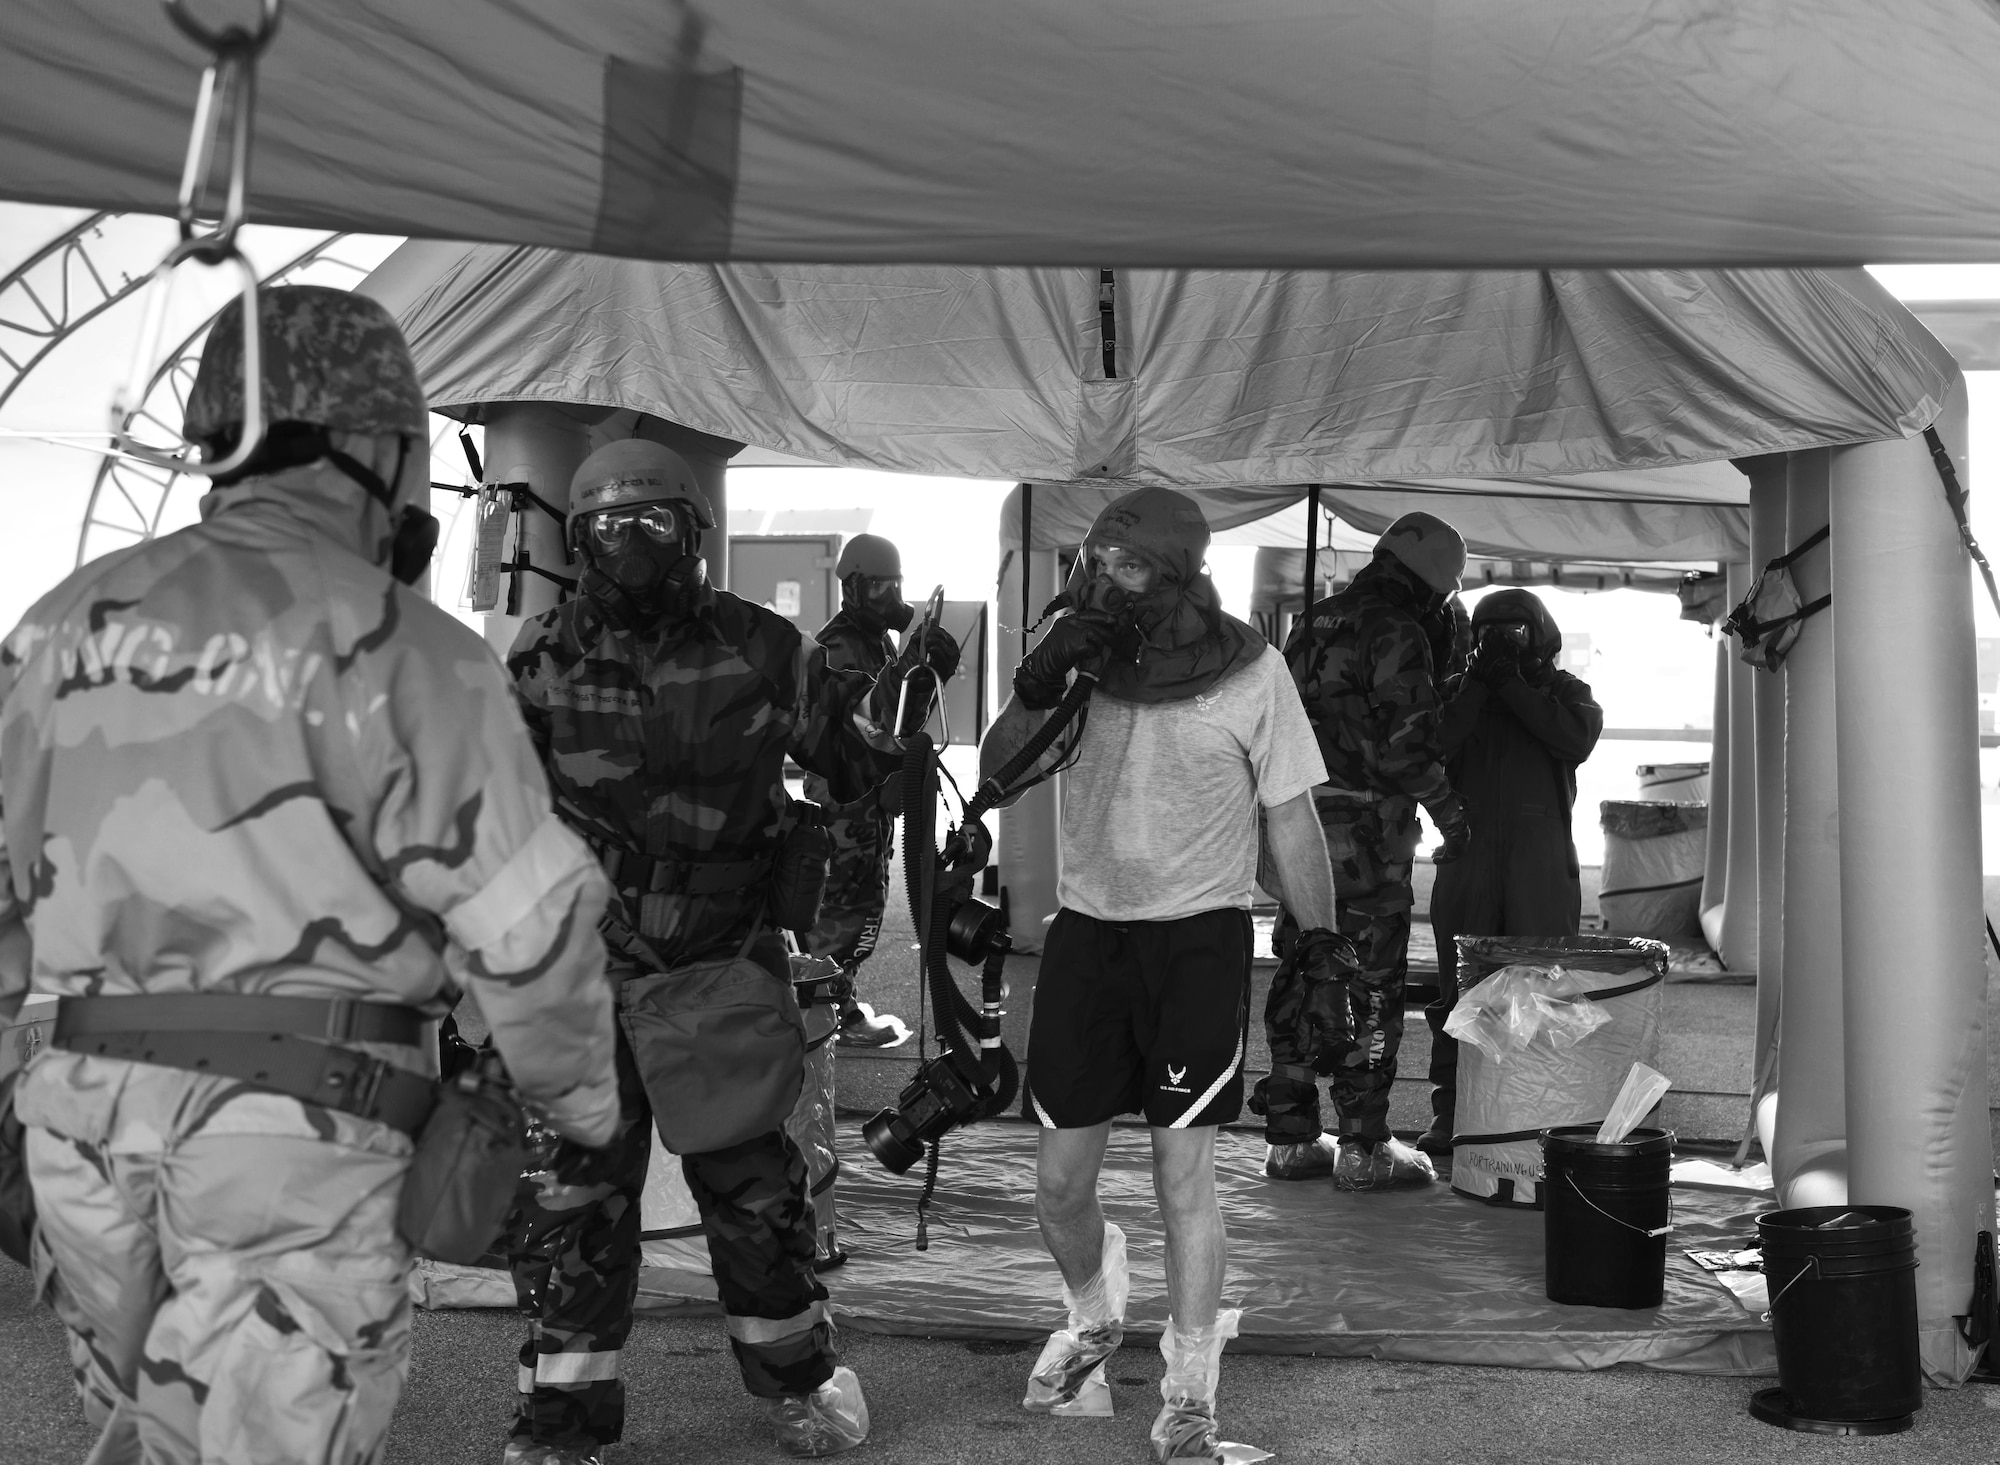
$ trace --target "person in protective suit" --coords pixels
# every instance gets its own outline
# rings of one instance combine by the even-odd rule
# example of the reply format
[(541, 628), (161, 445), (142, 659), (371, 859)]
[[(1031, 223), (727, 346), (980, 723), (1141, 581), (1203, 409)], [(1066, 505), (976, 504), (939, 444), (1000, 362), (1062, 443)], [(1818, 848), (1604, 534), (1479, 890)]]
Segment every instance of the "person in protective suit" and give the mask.
[[(89, 562), (38, 602), (0, 648), (0, 1014), (12, 1015), (29, 989), (61, 996), (54, 1041), (21, 1076), (15, 1098), (39, 1215), (32, 1260), (68, 1332), (85, 1412), (104, 1429), (93, 1460), (356, 1462), (376, 1459), (409, 1365), (408, 1249), (395, 1224), (413, 1139), (434, 1093), (432, 1025), (464, 989), (479, 1005), (520, 1092), (552, 1127), (584, 1146), (609, 1140), (617, 1120), (612, 1001), (597, 924), (608, 886), (591, 852), (558, 820), (500, 667), (477, 636), (404, 583), (421, 577), (433, 548), (426, 404), (404, 340), (383, 307), (356, 294), (302, 285), (267, 290), (260, 300), (262, 447), (202, 499), (200, 524)], [(235, 448), (244, 422), (241, 303), (216, 320), (187, 402), (185, 432), (215, 463)]]
[(1198, 503), (1174, 491), (1148, 487), (1116, 498), (1097, 516), (1061, 604), (1068, 607), (1016, 670), (1013, 695), (981, 746), (982, 776), (995, 777), (1041, 728), (1079, 675), (1095, 679), (1089, 702), (1039, 765), (1044, 771), (1074, 752), (1063, 799), (1060, 899), (1036, 977), (1022, 1115), (1039, 1125), (1036, 1207), (1043, 1238), (1060, 1267), (1068, 1322), (1051, 1336), (1031, 1373), (1023, 1407), (1060, 1416), (1111, 1412), (1104, 1363), (1120, 1345), (1129, 1280), (1124, 1236), (1099, 1205), (1098, 1180), (1113, 1117), (1140, 1111), (1151, 1126), (1154, 1186), (1166, 1236), (1169, 1318), (1160, 1348), (1167, 1364), (1151, 1440), (1161, 1461), (1217, 1461), (1241, 1450), (1218, 1437), (1219, 1356), (1239, 1313), (1221, 1307), (1227, 1240), (1215, 1193), (1215, 1133), (1241, 1111), (1251, 975), (1251, 889), (1257, 873), (1260, 810), (1270, 831), (1271, 869), (1310, 928), (1296, 943), (1313, 986), (1326, 986), (1335, 894), (1310, 791), (1326, 772), (1285, 663), (1259, 632), (1223, 612), (1203, 563), (1211, 533)]
[[(509, 1230), (509, 1260), (532, 1331), (521, 1352), (521, 1397), (506, 1456), (509, 1465), (580, 1465), (620, 1438), (625, 1404), (618, 1357), (630, 1328), (640, 1257), (640, 1201), (654, 1124), (681, 1164), (701, 1216), (732, 1348), (750, 1394), (768, 1400), (780, 1445), (793, 1455), (829, 1455), (866, 1438), (867, 1409), (853, 1370), (839, 1365), (823, 1287), (814, 1276), (815, 1229), (803, 1155), (782, 1127), (802, 1091), (806, 1043), (780, 928), (805, 928), (787, 838), (786, 755), (826, 780), (836, 801), (855, 801), (899, 766), (890, 725), (904, 674), (921, 661), (948, 678), (958, 647), (940, 633), (873, 677), (839, 670), (785, 618), (709, 585), (702, 553), (716, 520), (686, 461), (661, 443), (635, 438), (598, 448), (574, 474), (567, 530), (584, 563), (576, 598), (524, 623), (506, 664), (562, 814), (599, 854), (616, 891), (602, 923), (620, 1008), (619, 1074), (625, 1122), (604, 1157), (557, 1151), (541, 1181), (525, 1187)], [(813, 894), (825, 872), (820, 845)]]
[(1473, 649), (1466, 672), (1448, 684), (1438, 732), (1449, 780), (1465, 801), (1472, 834), (1463, 857), (1439, 868), (1430, 906), (1439, 960), (1439, 996), (1425, 1008), (1433, 1036), (1430, 1067), (1434, 1121), (1417, 1144), (1430, 1153), (1450, 1154), (1459, 1044), (1443, 1027), (1457, 1000), (1456, 939), (1459, 934), (1558, 937), (1578, 934), (1581, 900), (1578, 862), (1570, 831), (1578, 765), (1588, 758), (1603, 728), (1603, 715), (1587, 684), (1556, 667), (1562, 635), (1540, 598), (1525, 589), (1504, 589), (1482, 597), (1472, 615)]
[[(894, 818), (875, 789), (853, 804), (840, 805), (825, 778), (809, 773), (805, 780), (804, 797), (826, 808), (832, 851), (819, 921), (805, 937), (806, 951), (837, 963), (851, 988), (842, 1011), (838, 1042), (863, 1048), (894, 1046), (908, 1039), (908, 1028), (898, 1017), (881, 1015), (851, 992), (861, 966), (875, 951), (888, 896)], [(849, 539), (838, 558), (835, 571), (842, 590), (841, 608), (816, 635), (830, 667), (879, 676), (896, 655), (893, 635), (909, 629), (915, 609), (903, 599), (900, 554), (893, 541), (866, 532)]]
[[(1329, 778), (1315, 795), (1340, 902), (1339, 930), (1358, 952), (1350, 1035), (1311, 1057), (1298, 1050), (1299, 1012), (1311, 999), (1291, 963), (1281, 966), (1265, 1007), (1273, 1070), (1258, 1086), (1251, 1108), (1266, 1116), (1267, 1174), (1284, 1180), (1331, 1176), (1343, 1189), (1374, 1190), (1435, 1180), (1430, 1160), (1389, 1133), (1388, 1107), (1402, 1028), (1420, 804), (1441, 833), (1440, 863), (1456, 856), (1468, 838), (1463, 807), (1445, 775), (1438, 738), (1437, 657), (1453, 643), (1450, 597), (1458, 590), (1466, 556), (1462, 537), (1437, 517), (1417, 511), (1395, 520), (1350, 585), (1314, 605), (1294, 628), (1283, 651), (1319, 741)], [(1328, 1074), (1338, 1119), (1337, 1144), (1323, 1134), (1316, 1080)], [(1288, 908), (1276, 933), (1281, 956), (1287, 952), (1298, 920)]]

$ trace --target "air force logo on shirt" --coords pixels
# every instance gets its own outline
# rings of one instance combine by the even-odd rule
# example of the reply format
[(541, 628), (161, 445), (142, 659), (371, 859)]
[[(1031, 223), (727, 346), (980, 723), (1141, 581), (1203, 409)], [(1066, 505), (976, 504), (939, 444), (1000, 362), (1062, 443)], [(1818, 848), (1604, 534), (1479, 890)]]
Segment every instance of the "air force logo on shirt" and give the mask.
[(1160, 1086), (1163, 1091), (1186, 1094), (1192, 1091), (1183, 1085), (1188, 1068), (1184, 1065), (1177, 1068), (1170, 1063), (1167, 1066), (1167, 1083)]

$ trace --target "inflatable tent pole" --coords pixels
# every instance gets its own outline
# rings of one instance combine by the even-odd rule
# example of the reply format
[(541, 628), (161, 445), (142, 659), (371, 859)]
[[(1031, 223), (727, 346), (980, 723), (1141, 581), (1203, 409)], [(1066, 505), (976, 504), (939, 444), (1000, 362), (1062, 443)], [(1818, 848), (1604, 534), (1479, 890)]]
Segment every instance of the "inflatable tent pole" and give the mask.
[(1730, 814), (1729, 795), (1729, 760), (1730, 732), (1728, 691), (1733, 644), (1727, 637), (1715, 632), (1715, 670), (1713, 688), (1707, 841), (1703, 883), (1700, 896), (1699, 917), (1703, 935), (1711, 949), (1720, 954), (1723, 946), (1722, 928), (1725, 915)]
[[(1834, 665), (1838, 604), (1805, 620), (1782, 668), (1786, 721), (1784, 784), (1782, 1014), (1774, 1141), (1766, 1146), (1781, 1207), (1846, 1205), (1848, 1194), (1842, 923), (1827, 916), (1841, 907), (1841, 857)], [(1790, 454), (1787, 538), (1792, 547), (1828, 524), (1831, 452), (1820, 448)], [(1824, 543), (1792, 562), (1791, 572), (1802, 601), (1812, 601), (1829, 592), (1829, 548)]]
[[(1033, 788), (1010, 807), (999, 811), (996, 847), (1009, 916), (1009, 931), (1017, 951), (1040, 952), (1047, 929), (1045, 920), (1056, 912), (1059, 850), (1059, 779), (1051, 779)], [(1031, 642), (1025, 630), (1059, 589), (1059, 558), (1055, 551), (1026, 548), (1007, 556), (1000, 579), (997, 647), (1002, 701), (1011, 696), (1012, 670)], [(1029, 543), (1030, 517), (1024, 511), (1022, 539)], [(1025, 484), (1022, 491), (1024, 505), (1032, 502)]]
[[(1757, 957), (1759, 874), (1757, 828), (1757, 776), (1753, 676), (1763, 675), (1736, 656), (1733, 644), (1725, 643), (1728, 653), (1729, 753), (1728, 757), (1729, 809), (1727, 864), (1720, 951), (1727, 969), (1736, 972), (1755, 971)], [(1738, 564), (1727, 567), (1727, 599), (1733, 607), (1747, 594), (1753, 576), (1749, 565)]]
[[(1832, 584), (1839, 616), (1835, 648), (1839, 789), (1849, 1192), (1852, 1203), (1909, 1207), (1914, 1214), (1920, 1266), (1916, 1279), (1924, 1367), (1934, 1383), (1964, 1379), (1973, 1361), (1953, 1322), (1972, 1297), (1974, 1237), (1993, 1225), (1992, 1144), (1988, 1110), (1975, 651), (1967, 558), (1923, 440), (1915, 438), (1836, 449), (1831, 458)], [(1962, 423), (1940, 425), (1954, 451), (1963, 450)]]
[[(511, 401), (487, 405), (480, 414), (485, 426), (484, 468), (489, 482), (526, 483), (534, 494), (558, 510), (566, 510), (570, 479), (590, 450), (585, 424), (556, 404)], [(511, 648), (523, 620), (556, 605), (559, 586), (540, 575), (523, 571), (518, 577), (517, 615), (505, 613), (509, 598), (504, 590), (500, 608), (485, 615), (485, 639), (503, 658)], [(517, 545), (526, 550), (531, 564), (571, 577), (576, 571), (565, 562), (562, 524), (532, 505), (514, 516), (506, 554), (512, 559)]]
[[(1785, 848), (1785, 689), (1782, 675), (1750, 668), (1754, 729), (1756, 806), (1757, 918), (1754, 949), (1757, 978), (1756, 1063), (1752, 1103), (1755, 1127), (1767, 1158), (1775, 1153), (1775, 1120), (1778, 1107), (1776, 1053), (1782, 1004), (1782, 900)], [(1749, 464), (1751, 574), (1787, 549), (1786, 500), (1787, 466), (1784, 454), (1757, 457)]]
[[(729, 589), (727, 461), (743, 448), (743, 443), (714, 436), (656, 416), (640, 414), (629, 435), (656, 441), (674, 450), (687, 461), (714, 514), (717, 528), (707, 539), (704, 547), (708, 581), (719, 589)], [(590, 446), (594, 449), (613, 439), (594, 435)]]

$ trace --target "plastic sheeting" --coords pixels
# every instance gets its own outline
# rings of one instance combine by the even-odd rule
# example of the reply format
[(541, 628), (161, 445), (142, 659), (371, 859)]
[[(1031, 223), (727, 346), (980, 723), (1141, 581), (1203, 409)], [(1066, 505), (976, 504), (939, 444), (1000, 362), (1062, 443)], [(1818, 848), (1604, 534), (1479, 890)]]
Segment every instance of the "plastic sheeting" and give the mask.
[(363, 285), (399, 315), (434, 409), (476, 415), (477, 403), (530, 400), (647, 412), (734, 441), (849, 466), (982, 478), (1164, 484), (1229, 490), (1239, 523), (1283, 506), (1312, 481), (1337, 485), (1324, 502), (1363, 533), (1377, 533), (1408, 506), (1439, 507), (1427, 487), (1464, 497), (1448, 511), (1476, 552), (1565, 558), (1695, 560), (1739, 557), (1743, 478), (1721, 460), (1800, 447), (1908, 436), (1936, 417), (1958, 372), (1947, 353), (1865, 273), (1797, 271), (1310, 274), (1120, 271), (1114, 299), (1116, 378), (1106, 378), (1097, 270), (656, 265), (529, 250), (408, 245)]
[[(1160, 0), (1141, 9), (1048, 0), (873, 0), (864, 13), (798, 0), (604, 0), (555, 8), (527, 0), (320, 0), (290, 6), (262, 68), (252, 212), (259, 221), (664, 257), (1342, 267), (1990, 260), (2000, 254), (2000, 29), (1981, 0), (1630, 0), (1440, 7), (1411, 0), (1304, 6), (1293, 0)], [(200, 56), (156, 6), (125, 0), (12, 0), (0, 10), (0, 198), (171, 212)]]
[[(1261, 1138), (1227, 1130), (1218, 1139), (1218, 1187), (1231, 1238), (1225, 1301), (1244, 1310), (1234, 1350), (1585, 1370), (1627, 1363), (1685, 1372), (1750, 1375), (1774, 1371), (1769, 1327), (1681, 1251), (1742, 1249), (1756, 1244), (1754, 1213), (1770, 1208), (1770, 1193), (1704, 1161), (1691, 1168), (1727, 1188), (1677, 1184), (1663, 1306), (1641, 1311), (1562, 1307), (1544, 1296), (1541, 1214), (1480, 1205), (1439, 1187), (1357, 1196), (1325, 1184), (1273, 1182), (1263, 1177)], [(844, 1239), (852, 1260), (825, 1277), (838, 1323), (868, 1331), (948, 1338), (1038, 1341), (1063, 1322), (1060, 1275), (1043, 1249), (1032, 1213), (1035, 1131), (1016, 1122), (981, 1125), (948, 1137), (930, 1224), (930, 1251), (913, 1249), (919, 1176), (893, 1177), (872, 1163), (852, 1121), (842, 1126)], [(1152, 1193), (1149, 1139), (1142, 1127), (1114, 1127), (1101, 1183), (1105, 1213), (1129, 1234), (1132, 1278), (1126, 1342), (1157, 1338), (1167, 1316), (1159, 1215)], [(651, 1312), (717, 1312), (713, 1282), (704, 1275), (648, 1266), (641, 1273), (639, 1308)], [(431, 1267), (412, 1285), (433, 1305), (512, 1306), (511, 1287), (499, 1301), (475, 1302), (476, 1270)]]
[(1710, 828), (1706, 805), (1674, 801), (1603, 801), (1599, 811), (1606, 847), (1598, 906), (1611, 934), (1670, 940), (1701, 936), (1699, 904)]

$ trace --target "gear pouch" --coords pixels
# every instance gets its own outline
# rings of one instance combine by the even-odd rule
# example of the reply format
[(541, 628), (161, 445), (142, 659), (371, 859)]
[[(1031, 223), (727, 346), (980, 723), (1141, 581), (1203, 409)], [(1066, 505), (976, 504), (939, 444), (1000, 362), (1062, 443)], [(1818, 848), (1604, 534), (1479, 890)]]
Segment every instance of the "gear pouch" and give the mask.
[(670, 971), (627, 978), (619, 986), (619, 1019), (629, 1041), (665, 1147), (676, 1155), (698, 1154), (721, 1149), (779, 1129), (796, 1104), (803, 1086), (806, 1042), (804, 1023), (790, 984), (745, 953), (731, 959), (697, 963)]
[(486, 1253), (503, 1231), (527, 1157), (526, 1116), (495, 1056), (483, 1055), (478, 1065), (439, 1087), (437, 1103), (419, 1136), (398, 1206), (398, 1232), (420, 1256), (469, 1266)]
[(28, 1178), (25, 1152), (25, 1127), (15, 1113), (14, 1092), (20, 1073), (18, 1069), (0, 1080), (0, 1252), (24, 1266), (31, 1266), (31, 1241), (36, 1219), (36, 1204)]
[(1826, 539), (1830, 531), (1824, 527), (1786, 554), (1770, 561), (1751, 586), (1749, 592), (1722, 623), (1723, 632), (1739, 637), (1739, 657), (1749, 665), (1778, 672), (1789, 650), (1799, 636), (1804, 619), (1831, 605), (1831, 595), (1804, 604), (1791, 578), (1789, 564)]
[(803, 936), (817, 924), (828, 878), (829, 863), (833, 850), (831, 835), (819, 804), (796, 800), (790, 801), (770, 879), (769, 910), (775, 925)]

